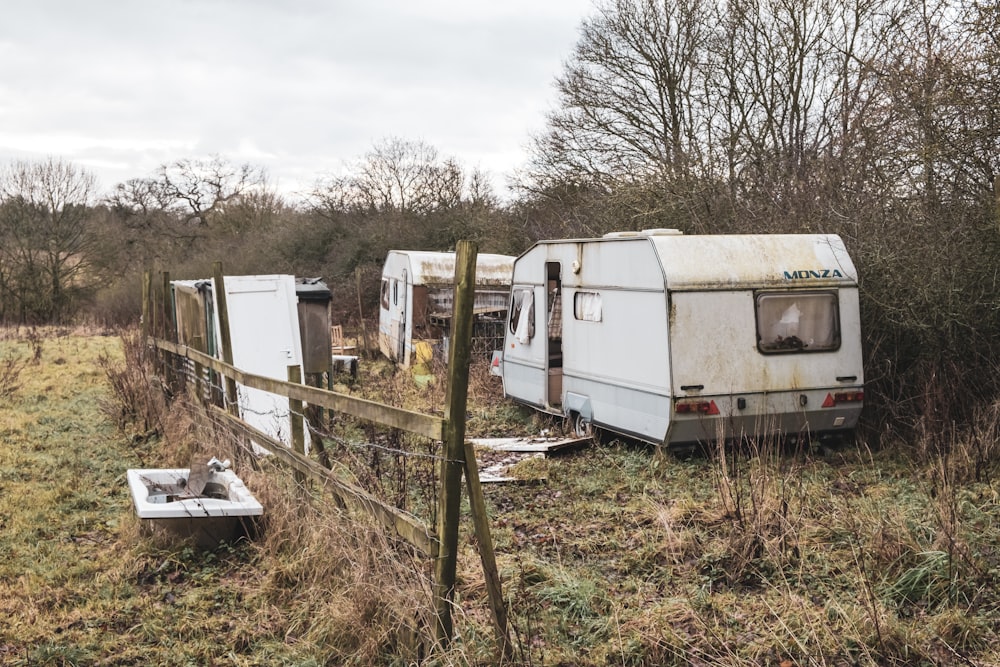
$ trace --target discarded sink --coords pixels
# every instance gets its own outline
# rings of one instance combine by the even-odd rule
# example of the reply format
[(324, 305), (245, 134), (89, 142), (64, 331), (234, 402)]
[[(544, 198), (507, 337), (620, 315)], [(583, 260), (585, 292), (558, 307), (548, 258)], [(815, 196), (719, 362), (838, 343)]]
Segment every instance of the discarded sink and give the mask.
[(150, 528), (163, 530), (178, 537), (192, 537), (199, 546), (215, 546), (221, 541), (230, 541), (248, 533), (255, 516), (263, 514), (263, 508), (238, 476), (228, 468), (228, 461), (220, 462), (213, 458), (208, 464), (194, 464), (188, 469), (127, 469), (127, 479), (137, 516)]

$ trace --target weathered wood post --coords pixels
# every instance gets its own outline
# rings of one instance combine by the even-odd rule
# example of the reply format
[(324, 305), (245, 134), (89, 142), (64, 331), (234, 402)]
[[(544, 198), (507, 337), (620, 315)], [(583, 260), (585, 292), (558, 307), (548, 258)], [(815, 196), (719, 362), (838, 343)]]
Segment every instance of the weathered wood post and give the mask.
[(465, 458), (464, 447), (466, 413), (476, 269), (477, 245), (468, 241), (460, 241), (457, 246), (453, 311), (449, 343), (448, 378), (443, 439), (443, 458), (441, 462), (441, 487), (439, 501), (437, 534), (440, 541), (440, 552), (436, 563), (434, 586), (437, 616), (436, 639), (439, 645), (446, 646), (451, 640), (453, 633), (452, 609), (456, 574), (462, 476)]
[[(170, 281), (170, 274), (167, 270), (161, 273), (163, 294), (163, 315), (162, 319), (163, 327), (162, 338), (171, 342), (176, 342), (176, 325)], [(176, 392), (178, 375), (175, 371), (175, 364), (178, 360), (171, 354), (165, 350), (161, 352), (166, 382), (171, 391)], [(178, 376), (183, 377), (183, 373)]]
[[(289, 406), (292, 446), (293, 451), (300, 455), (305, 456), (305, 434), (304, 425), (303, 402), (298, 399), (289, 398)], [(288, 365), (287, 370), (287, 378), (289, 383), (300, 384), (302, 379), (301, 370), (298, 365)], [(297, 485), (301, 486), (305, 484), (305, 475), (296, 468), (294, 475)]]
[(502, 655), (508, 659), (512, 656), (513, 648), (508, 631), (507, 610), (503, 598), (500, 576), (497, 568), (483, 491), (480, 481), (474, 446), (469, 442), (464, 442), (465, 458), (465, 470), (470, 502), (470, 508), (473, 521), (490, 604), (494, 617), (495, 631)]
[[(321, 432), (326, 419), (324, 415), (327, 411), (319, 405), (305, 404), (304, 412), (309, 430), (311, 445), (315, 448), (317, 457), (321, 465), (328, 469), (332, 467), (329, 456)], [(324, 375), (328, 377), (332, 376), (332, 367), (325, 373), (305, 373), (305, 384), (316, 388), (323, 389), (323, 381)], [(332, 420), (333, 411), (329, 411)]]
[[(233, 365), (233, 353), (226, 293), (222, 267), (222, 262), (213, 262), (213, 282), (215, 290), (216, 307), (218, 312), (220, 327), (219, 333), (221, 341), (223, 360), (226, 364)], [(227, 407), (231, 414), (238, 417), (239, 413), (238, 397), (235, 379), (226, 376), (225, 383)]]
[(145, 270), (143, 274), (142, 293), (142, 328), (143, 344), (145, 345), (152, 332), (151, 323), (151, 316), (152, 306), (151, 302), (153, 287), (151, 270)]

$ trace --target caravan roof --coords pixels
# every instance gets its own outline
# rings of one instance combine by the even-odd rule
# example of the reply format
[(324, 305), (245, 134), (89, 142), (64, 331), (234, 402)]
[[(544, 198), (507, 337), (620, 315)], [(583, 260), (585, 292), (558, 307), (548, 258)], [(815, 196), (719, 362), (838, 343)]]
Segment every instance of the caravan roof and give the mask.
[[(456, 254), (452, 252), (443, 252), (392, 250), (389, 254), (396, 253), (409, 258), (412, 283), (418, 285), (452, 285), (454, 281)], [(481, 253), (477, 255), (476, 285), (510, 286), (514, 259), (506, 255)]]
[(538, 244), (578, 243), (600, 253), (600, 246), (607, 243), (639, 243), (651, 245), (661, 267), (666, 288), (673, 290), (727, 289), (731, 287), (786, 287), (791, 284), (828, 285), (857, 284), (858, 274), (841, 238), (837, 235), (819, 234), (689, 235), (684, 235), (668, 230), (651, 230), (647, 232), (615, 233), (599, 239), (587, 239), (542, 241)]
[(674, 289), (717, 287), (721, 285), (762, 286), (786, 285), (795, 281), (807, 281), (811, 284), (827, 283), (838, 284), (857, 282), (857, 272), (840, 237), (835, 235), (774, 235), (654, 236), (649, 238), (662, 260), (668, 288)]

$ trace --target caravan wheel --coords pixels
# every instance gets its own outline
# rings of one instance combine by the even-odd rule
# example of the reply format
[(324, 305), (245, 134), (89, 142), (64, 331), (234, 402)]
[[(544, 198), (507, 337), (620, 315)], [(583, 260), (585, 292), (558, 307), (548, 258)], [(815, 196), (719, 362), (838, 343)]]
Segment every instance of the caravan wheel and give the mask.
[(573, 426), (573, 432), (576, 437), (589, 437), (593, 435), (593, 428), (591, 422), (583, 417), (580, 413), (572, 413), (571, 417)]

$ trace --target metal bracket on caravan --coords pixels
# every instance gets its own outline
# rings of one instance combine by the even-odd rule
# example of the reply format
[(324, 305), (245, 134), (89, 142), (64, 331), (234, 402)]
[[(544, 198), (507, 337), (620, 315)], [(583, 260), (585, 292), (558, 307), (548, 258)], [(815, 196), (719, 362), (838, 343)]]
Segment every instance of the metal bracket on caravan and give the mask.
[(567, 391), (564, 403), (564, 414), (578, 413), (586, 422), (591, 422), (593, 418), (592, 408), (589, 397)]

